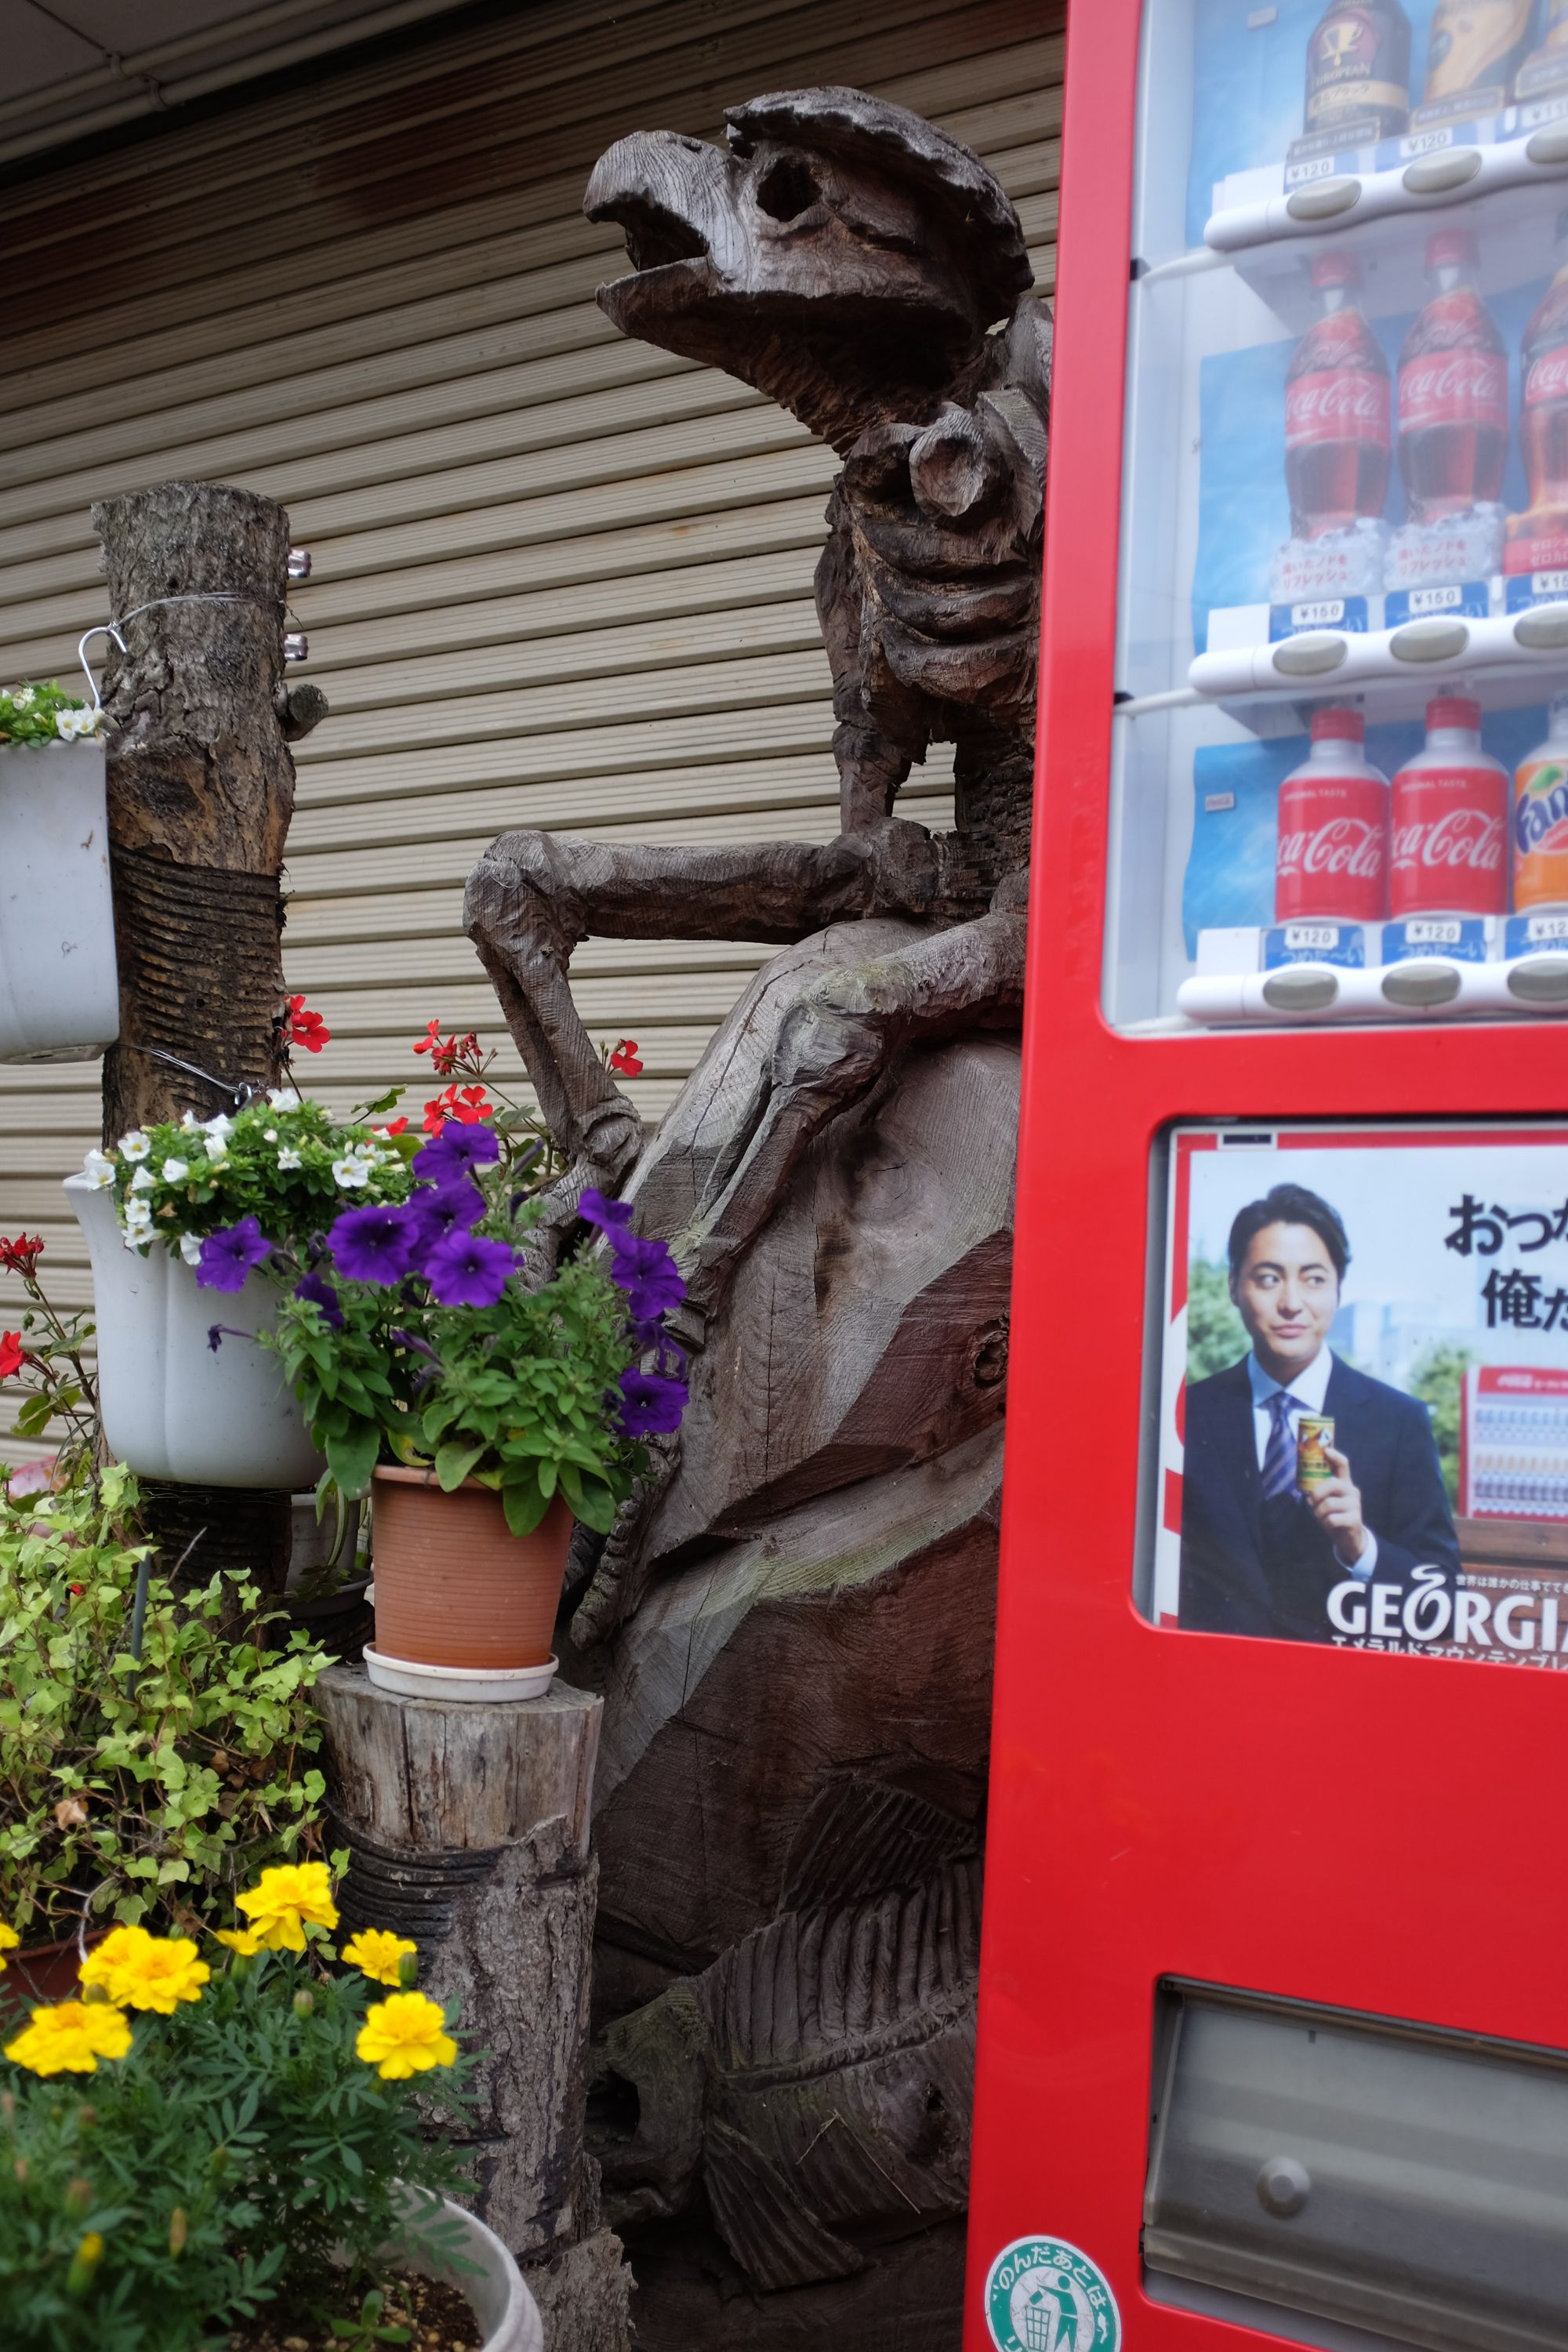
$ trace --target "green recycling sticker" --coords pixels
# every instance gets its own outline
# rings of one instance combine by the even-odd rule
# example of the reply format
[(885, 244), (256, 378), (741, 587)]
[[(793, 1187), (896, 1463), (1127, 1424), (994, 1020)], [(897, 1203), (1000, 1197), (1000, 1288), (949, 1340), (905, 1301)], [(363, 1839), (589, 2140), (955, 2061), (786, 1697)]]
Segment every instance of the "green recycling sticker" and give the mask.
[(1070, 2242), (1049, 2236), (1029, 2236), (1014, 2241), (994, 2258), (985, 2284), (985, 2311), (992, 2340), (1001, 2352), (1119, 2352), (1122, 2334), (1119, 2309), (1108, 2281), (1094, 2263)]

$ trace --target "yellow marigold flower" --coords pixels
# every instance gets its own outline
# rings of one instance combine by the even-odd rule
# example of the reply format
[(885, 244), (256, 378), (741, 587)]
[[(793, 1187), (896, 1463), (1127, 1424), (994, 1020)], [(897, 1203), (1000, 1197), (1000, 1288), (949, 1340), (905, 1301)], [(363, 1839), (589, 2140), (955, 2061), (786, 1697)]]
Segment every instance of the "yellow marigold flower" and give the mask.
[(119, 2009), (101, 2001), (93, 2003), (68, 2002), (55, 2007), (33, 2009), (29, 2026), (4, 2047), (4, 2056), (42, 2076), (63, 2072), (92, 2073), (100, 2058), (118, 2059), (127, 2054), (132, 2043), (130, 2023)]
[(135, 2009), (173, 2016), (179, 2001), (195, 2002), (201, 1999), (201, 1989), (210, 1979), (210, 1969), (199, 1957), (195, 1942), (181, 1938), (162, 1939), (149, 1937), (143, 1948), (127, 1957), (113, 1971), (108, 1989), (111, 2001)]
[(331, 1896), (330, 1872), (324, 1863), (275, 1866), (264, 1872), (256, 1888), (237, 1897), (237, 1906), (247, 1916), (263, 1946), (272, 1949), (305, 1950), (304, 1925), (314, 1924), (329, 1929), (336, 1927), (339, 1916)]
[(4, 1957), (5, 1951), (18, 1948), (21, 1939), (16, 1931), (4, 1922), (0, 1922), (0, 1974), (5, 1974), (6, 1964)]
[(148, 1930), (139, 1926), (119, 1926), (111, 1929), (82, 1962), (78, 1971), (80, 1983), (86, 1988), (100, 1988), (111, 2002), (119, 2003), (121, 1998), (115, 1986), (121, 1969), (138, 1958), (154, 1940)]
[(401, 1963), (405, 1958), (417, 1958), (416, 1943), (384, 1930), (370, 1928), (362, 1930), (342, 1948), (342, 1958), (374, 1980), (396, 1989), (404, 1984)]
[(264, 1948), (261, 1936), (254, 1929), (218, 1929), (213, 1931), (216, 1939), (241, 1957), (251, 1957)]
[(372, 2007), (355, 2042), (356, 2055), (375, 2067), (382, 2079), (401, 2080), (431, 2068), (454, 2064), (458, 2055), (456, 2041), (447, 2032), (444, 2012), (438, 2004), (422, 1993), (404, 1990)]

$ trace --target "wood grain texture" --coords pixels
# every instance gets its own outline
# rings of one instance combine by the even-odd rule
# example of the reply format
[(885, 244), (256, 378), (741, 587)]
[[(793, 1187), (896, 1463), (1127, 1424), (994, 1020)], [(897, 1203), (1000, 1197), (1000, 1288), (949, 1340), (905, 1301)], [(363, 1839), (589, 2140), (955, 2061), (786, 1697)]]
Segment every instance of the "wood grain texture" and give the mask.
[[(599, 160), (585, 209), (624, 228), (633, 268), (598, 298), (620, 329), (768, 393), (840, 454), (815, 600), (832, 679), (840, 831), (833, 841), (704, 847), (507, 833), (473, 872), (465, 916), (568, 1168), (533, 1245), (540, 1277), (569, 1242), (583, 1186), (622, 1189), (643, 1232), (668, 1235), (689, 1286), (674, 1328), (689, 1352), (689, 1406), (607, 1538), (574, 1545), (574, 1672), (601, 1683), (607, 1706), (598, 1830), (604, 1869), (595, 2136), (614, 2222), (653, 2263), (652, 2332), (681, 2313), (694, 2344), (728, 2340), (675, 2250), (716, 2240), (752, 2302), (762, 2340), (796, 2340), (778, 2310), (803, 2295), (838, 2336), (868, 2276), (931, 2279), (950, 2324), (955, 2225), (965, 2200), (994, 1574), (1005, 1397), (1049, 346), (1017, 214), (984, 164), (937, 127), (853, 89), (786, 90), (729, 110), (727, 151), (676, 132), (634, 132)], [(588, 936), (777, 942), (649, 1144), (588, 1036), (567, 973)], [(936, 742), (954, 743), (954, 831), (939, 837), (896, 814), (898, 793)]]
[(345, 1928), (374, 1924), (412, 1936), (420, 1948), (420, 1984), (437, 2000), (460, 2007), (464, 2035), (482, 2055), (473, 2081), (475, 2108), (458, 2133), (471, 2146), (472, 2207), (541, 2277), (552, 2310), (551, 2352), (623, 2352), (629, 2290), (617, 2241), (601, 2229), (596, 2168), (584, 2147), (584, 2072), (597, 1867), (589, 1847), (589, 1802), (602, 1705), (595, 1696), (557, 1684), (541, 1701), (508, 1706), (405, 1700), (373, 1687), (362, 1667), (335, 1667), (321, 1679), (315, 1696), (326, 1727), (330, 1807), (351, 1863), (339, 1899)]

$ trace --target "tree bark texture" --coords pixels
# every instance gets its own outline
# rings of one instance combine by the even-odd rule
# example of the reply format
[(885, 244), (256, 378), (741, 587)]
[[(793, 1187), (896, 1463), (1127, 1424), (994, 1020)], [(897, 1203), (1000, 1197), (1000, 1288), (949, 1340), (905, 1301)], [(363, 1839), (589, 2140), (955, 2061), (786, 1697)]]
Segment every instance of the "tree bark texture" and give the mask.
[[(110, 614), (128, 649), (122, 656), (110, 638), (102, 698), (111, 720), (107, 765), (109, 829), (120, 984), (120, 1040), (104, 1059), (102, 1141), (194, 1109), (202, 1117), (234, 1108), (233, 1088), (279, 1085), (287, 1070), (280, 873), (296, 781), (283, 730), (289, 713), (282, 676), (289, 520), (277, 503), (230, 486), (176, 481), (94, 505), (91, 518), (102, 543)], [(288, 1496), (254, 1490), (186, 1497), (172, 1487), (145, 1495), (142, 1523), (167, 1570), (185, 1555), (192, 1533), (205, 1529), (188, 1560), (185, 1580), (205, 1582), (218, 1568), (247, 1567), (269, 1594), (280, 1590), (288, 1567)], [(138, 1049), (165, 1053), (223, 1083), (215, 1085)]]
[(362, 1668), (333, 1668), (315, 1693), (326, 1726), (332, 1815), (352, 1859), (339, 1902), (346, 1929), (377, 1925), (411, 1937), (420, 1945), (422, 1987), (442, 2003), (460, 2002), (464, 2034), (485, 2054), (475, 2080), (472, 2206), (521, 2258), (546, 2315), (546, 2352), (623, 2352), (630, 2284), (616, 2239), (600, 2226), (597, 2170), (584, 2147), (586, 2041), (597, 1866), (589, 1843), (589, 1805), (602, 1708), (597, 1697), (561, 1686), (529, 1706), (410, 1701), (373, 1688)]
[(103, 1140), (193, 1108), (205, 1117), (232, 1108), (231, 1097), (133, 1049), (156, 1047), (234, 1085), (279, 1085), (285, 1069), (280, 873), (296, 781), (284, 734), (283, 643), (289, 532), (287, 513), (274, 502), (229, 486), (174, 482), (94, 505), (91, 517), (103, 546), (110, 608), (129, 649), (123, 656), (110, 645), (102, 696), (112, 724), (108, 758), (109, 823), (121, 978), (121, 1041), (105, 1059)]

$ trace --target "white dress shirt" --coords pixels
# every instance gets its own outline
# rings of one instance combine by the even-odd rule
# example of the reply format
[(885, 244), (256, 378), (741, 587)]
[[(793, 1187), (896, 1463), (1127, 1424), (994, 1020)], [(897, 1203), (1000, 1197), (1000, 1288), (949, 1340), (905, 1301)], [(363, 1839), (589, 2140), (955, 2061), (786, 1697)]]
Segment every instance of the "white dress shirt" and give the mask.
[[(1303, 1415), (1321, 1416), (1334, 1360), (1331, 1349), (1324, 1346), (1308, 1366), (1294, 1375), (1289, 1384), (1279, 1383), (1263, 1369), (1255, 1352), (1247, 1359), (1252, 1402), (1258, 1466), (1263, 1469), (1273, 1423), (1270, 1400), (1282, 1391), (1291, 1399), (1288, 1416), (1293, 1438), (1299, 1435), (1299, 1422)], [(1373, 1530), (1365, 1528), (1366, 1544), (1358, 1560), (1345, 1561), (1336, 1549), (1334, 1557), (1350, 1575), (1360, 1580), (1371, 1580), (1377, 1559), (1377, 1539)]]

